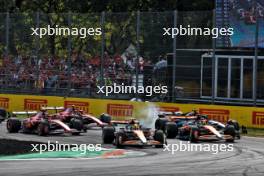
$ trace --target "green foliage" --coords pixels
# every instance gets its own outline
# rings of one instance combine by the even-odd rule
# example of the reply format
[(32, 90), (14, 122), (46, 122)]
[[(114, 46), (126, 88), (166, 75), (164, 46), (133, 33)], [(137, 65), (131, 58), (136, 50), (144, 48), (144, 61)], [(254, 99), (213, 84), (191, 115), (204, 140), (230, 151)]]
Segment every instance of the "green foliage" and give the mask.
[(214, 8), (214, 0), (153, 0), (95, 0), (0, 0), (0, 11), (4, 12), (9, 11), (16, 12), (14, 11), (33, 12), (39, 10), (45, 13), (62, 13), (66, 12), (71, 11), (75, 13), (86, 13), (107, 11), (110, 12), (117, 12), (138, 11), (136, 10), (145, 11), (169, 11), (177, 9), (186, 11), (195, 10), (195, 11), (200, 10), (210, 10)]
[[(106, 12), (105, 23), (104, 25), (106, 34), (105, 37), (105, 48), (110, 54), (121, 53), (131, 44), (136, 44), (136, 11), (143, 11), (140, 21), (140, 53), (145, 56), (151, 58), (172, 51), (172, 42), (171, 38), (162, 36), (162, 27), (172, 27), (173, 23), (173, 16), (172, 11), (176, 9), (181, 10), (205, 10), (213, 8), (213, 1), (207, 0), (140, 0), (48, 0), (0, 0), (0, 12), (10, 12), (11, 14), (9, 41), (9, 52), (13, 54), (21, 53), (27, 55), (35, 54), (37, 49), (37, 38), (30, 36), (30, 28), (36, 25), (36, 12), (40, 12), (40, 27), (49, 25), (53, 26), (57, 25), (62, 26), (68, 26), (67, 12), (71, 12), (72, 27), (87, 27), (100, 27), (101, 14), (102, 10)], [(40, 40), (40, 55), (50, 55), (67, 56), (67, 37), (57, 36), (46, 36)], [(99, 55), (101, 50), (101, 37), (91, 36), (82, 40), (78, 37), (72, 37), (72, 51), (78, 53), (82, 53), (86, 55)], [(207, 43), (211, 43), (206, 40), (198, 40), (192, 41), (187, 38), (181, 41), (183, 45), (188, 47), (203, 45), (200, 41)], [(184, 17), (185, 23), (202, 20), (199, 15), (189, 15), (189, 17)], [(0, 29), (2, 33), (5, 31), (5, 14), (1, 14), (0, 19), (1, 20)], [(0, 52), (4, 53), (4, 37), (0, 37)], [(203, 18), (202, 24), (206, 23), (208, 19)], [(158, 13), (154, 11), (160, 11), (164, 13)]]

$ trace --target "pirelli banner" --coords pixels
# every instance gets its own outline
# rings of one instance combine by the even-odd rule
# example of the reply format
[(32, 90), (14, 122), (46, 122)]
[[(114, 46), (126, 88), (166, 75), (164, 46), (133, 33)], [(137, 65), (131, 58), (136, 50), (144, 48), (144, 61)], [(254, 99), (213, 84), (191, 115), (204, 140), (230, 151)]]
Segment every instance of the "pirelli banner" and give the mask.
[(114, 119), (119, 119), (119, 120), (132, 118), (133, 117), (140, 119), (146, 119), (151, 120), (156, 114), (159, 110), (164, 111), (172, 112), (173, 111), (180, 111), (187, 112), (195, 109), (203, 114), (207, 114), (210, 119), (214, 119), (225, 123), (229, 119), (235, 119), (239, 121), (243, 125), (249, 127), (264, 128), (264, 108), (233, 106), (212, 105), (196, 104), (184, 104), (162, 103), (139, 102), (135, 102), (116, 100), (87, 99), (85, 98), (70, 98), (51, 96), (42, 96), (22, 95), (0, 94), (0, 107), (7, 109), (9, 111), (34, 110), (39, 110), (43, 106), (60, 106), (69, 107), (73, 105), (77, 108), (93, 115), (98, 116), (103, 113), (107, 113), (111, 115)]

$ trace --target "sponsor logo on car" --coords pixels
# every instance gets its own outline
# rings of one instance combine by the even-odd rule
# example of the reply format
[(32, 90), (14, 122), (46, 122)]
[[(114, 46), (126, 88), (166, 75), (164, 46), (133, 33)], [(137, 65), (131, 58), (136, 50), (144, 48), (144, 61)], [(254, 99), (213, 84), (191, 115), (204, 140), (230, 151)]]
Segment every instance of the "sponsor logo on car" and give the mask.
[(254, 111), (252, 113), (252, 125), (264, 125), (264, 112), (260, 112)]
[(218, 121), (224, 123), (228, 121), (229, 120), (230, 112), (229, 110), (221, 109), (199, 109), (199, 113), (202, 114), (208, 115), (208, 117), (209, 119)]
[(89, 102), (72, 101), (64, 101), (64, 106), (65, 108), (73, 106), (75, 106), (76, 109), (81, 110), (87, 113), (89, 112)]
[(47, 106), (48, 101), (44, 99), (24, 99), (24, 109), (27, 110), (39, 110), (42, 108), (40, 107)]
[(0, 97), (0, 107), (6, 109), (10, 108), (9, 107), (9, 98)]
[(107, 113), (110, 115), (120, 117), (131, 117), (133, 114), (133, 105), (116, 104), (107, 104)]
[(161, 106), (160, 108), (159, 106), (159, 111), (172, 112), (176, 112), (180, 110), (180, 108), (178, 107), (173, 107)]

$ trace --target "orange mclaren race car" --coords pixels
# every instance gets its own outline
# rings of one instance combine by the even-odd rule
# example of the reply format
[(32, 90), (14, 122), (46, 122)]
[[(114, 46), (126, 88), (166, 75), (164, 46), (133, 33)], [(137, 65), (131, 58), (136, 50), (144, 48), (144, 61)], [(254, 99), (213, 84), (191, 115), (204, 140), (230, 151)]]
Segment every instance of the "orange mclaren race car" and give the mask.
[[(159, 117), (156, 121), (155, 124), (155, 128), (158, 130), (163, 130), (165, 134), (166, 134), (168, 138), (175, 138), (178, 134), (179, 138), (188, 138), (193, 139), (189, 136), (191, 135), (189, 130), (194, 129), (194, 126), (200, 130), (199, 134), (201, 138), (208, 139), (216, 137), (219, 139), (226, 137), (218, 134), (220, 133), (223, 134), (230, 134), (238, 139), (240, 139), (240, 128), (238, 122), (234, 120), (229, 120), (226, 125), (222, 123), (217, 121), (212, 120), (208, 120), (208, 119), (207, 115), (201, 114), (200, 114), (196, 111), (194, 110), (185, 114), (181, 112), (161, 112), (159, 113)], [(215, 136), (210, 136), (208, 135), (212, 134)], [(230, 139), (231, 141), (234, 139)]]
[(121, 148), (125, 146), (154, 146), (157, 148), (162, 148), (163, 144), (167, 143), (165, 134), (160, 130), (152, 131), (148, 128), (144, 128), (140, 125), (138, 121), (134, 119), (130, 119), (132, 120), (124, 121), (111, 121), (111, 125), (103, 127), (102, 137), (103, 143), (113, 143), (113, 141), (117, 148)]
[[(52, 116), (48, 115), (46, 111), (43, 110), (39, 112), (35, 111), (12, 112), (13, 116), (14, 117), (8, 118), (6, 126), (9, 133), (15, 133), (19, 132), (26, 133), (36, 133), (41, 136), (45, 136), (54, 133), (69, 133), (74, 135), (78, 135), (81, 131), (71, 128), (66, 124), (61, 121), (60, 119), (56, 119)], [(27, 118), (26, 118), (21, 121), (21, 120), (15, 117), (18, 115), (27, 115)]]
[(179, 128), (179, 138), (182, 139), (186, 139), (192, 141), (190, 142), (205, 141), (224, 140), (227, 142), (234, 142), (235, 138), (237, 137), (237, 133), (234, 124), (230, 122), (225, 125), (219, 122), (211, 120), (205, 119), (198, 119), (200, 120), (195, 119), (197, 120), (192, 120), (185, 123), (183, 126)]

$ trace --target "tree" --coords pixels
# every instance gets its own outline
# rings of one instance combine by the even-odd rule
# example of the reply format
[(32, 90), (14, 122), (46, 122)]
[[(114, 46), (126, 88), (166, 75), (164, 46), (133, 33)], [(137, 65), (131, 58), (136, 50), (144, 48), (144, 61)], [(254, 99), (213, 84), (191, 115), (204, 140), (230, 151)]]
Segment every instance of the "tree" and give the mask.
[[(141, 46), (141, 52), (149, 57), (171, 50), (171, 39), (162, 37), (162, 26), (172, 26), (172, 13), (168, 12), (176, 9), (181, 10), (206, 10), (211, 9), (215, 6), (212, 0), (153, 0), (90, 0), (86, 1), (82, 0), (34, 0), (30, 1), (26, 0), (0, 0), (0, 11), (5, 12), (24, 14), (23, 20), (13, 20), (11, 26), (13, 31), (10, 35), (10, 45), (13, 53), (17, 53), (18, 48), (24, 52), (30, 54), (32, 48), (29, 47), (35, 46), (35, 39), (25, 36), (26, 31), (32, 26), (36, 25), (36, 12), (40, 12), (40, 25), (44, 26), (49, 24), (52, 28), (57, 25), (62, 26), (67, 26), (68, 21), (65, 13), (72, 12), (72, 26), (79, 27), (85, 26), (89, 27), (100, 26), (101, 11), (106, 11), (106, 20), (105, 24), (106, 34), (106, 50), (113, 54), (122, 52), (130, 43), (135, 44), (136, 38), (136, 10), (153, 13), (142, 15), (140, 24), (141, 28), (140, 42)], [(63, 56), (67, 54), (67, 37), (56, 36), (52, 35), (40, 39), (41, 53), (51, 55), (61, 55)], [(81, 39), (78, 37), (72, 37), (73, 46), (73, 50), (79, 53), (84, 53), (92, 55), (100, 53), (101, 42), (101, 37), (90, 37), (86, 39)], [(186, 46), (192, 44), (199, 45), (200, 39), (195, 42), (185, 39)], [(189, 22), (194, 19), (199, 20), (199, 16), (189, 16)], [(154, 13), (156, 10), (164, 13)], [(3, 17), (2, 24), (5, 22)]]

